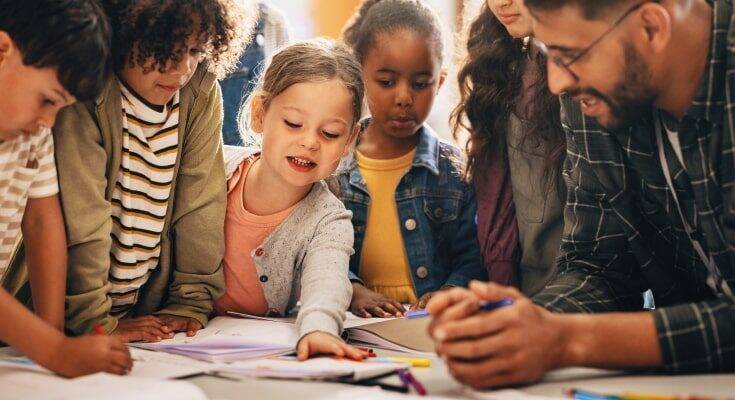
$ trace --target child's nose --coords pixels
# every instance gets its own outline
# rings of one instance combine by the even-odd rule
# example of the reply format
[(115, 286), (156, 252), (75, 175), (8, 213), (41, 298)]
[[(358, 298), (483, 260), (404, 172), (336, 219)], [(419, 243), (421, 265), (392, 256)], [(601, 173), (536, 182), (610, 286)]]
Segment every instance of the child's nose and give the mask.
[(396, 104), (400, 107), (410, 107), (413, 103), (413, 94), (411, 88), (406, 84), (398, 84), (397, 89), (395, 100)]
[(311, 151), (317, 150), (319, 146), (319, 131), (313, 132), (302, 135), (300, 143), (301, 146)]

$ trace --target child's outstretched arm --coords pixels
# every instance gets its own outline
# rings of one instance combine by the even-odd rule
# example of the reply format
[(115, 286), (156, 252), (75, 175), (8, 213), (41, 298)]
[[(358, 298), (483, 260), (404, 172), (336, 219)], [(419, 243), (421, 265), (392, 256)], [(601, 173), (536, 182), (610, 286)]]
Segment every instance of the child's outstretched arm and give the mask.
[(117, 374), (126, 374), (132, 367), (132, 360), (126, 346), (115, 338), (110, 336), (102, 335), (68, 338), (59, 331), (33, 314), (5, 291), (0, 289), (0, 325), (0, 339), (20, 351), (39, 364), (65, 377), (74, 377), (99, 372), (105, 372)]
[(22, 223), (22, 227), (29, 278), (31, 286), (34, 309), (37, 315), (63, 333), (64, 321), (64, 299), (66, 284), (66, 242), (63, 218), (61, 212), (58, 195), (41, 198), (28, 198)]
[(309, 245), (304, 259), (301, 280), (301, 306), (297, 320), (300, 337), (298, 352), (300, 360), (319, 353), (329, 353), (341, 356), (358, 356), (361, 352), (345, 344), (339, 337), (342, 330), (345, 313), (349, 305), (352, 294), (352, 287), (348, 277), (349, 258), (352, 253), (354, 236), (350, 212), (342, 209), (331, 213), (321, 220)]

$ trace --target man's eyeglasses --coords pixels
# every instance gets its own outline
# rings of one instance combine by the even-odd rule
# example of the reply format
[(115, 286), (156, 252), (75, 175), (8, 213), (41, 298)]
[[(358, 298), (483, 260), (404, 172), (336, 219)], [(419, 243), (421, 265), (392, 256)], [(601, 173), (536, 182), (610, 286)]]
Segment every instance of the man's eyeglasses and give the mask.
[(662, 0), (650, 0), (641, 2), (633, 6), (626, 11), (603, 33), (589, 45), (583, 49), (570, 59), (565, 61), (562, 56), (556, 55), (549, 55), (549, 48), (542, 42), (534, 38), (533, 43), (541, 53), (547, 57), (557, 66), (563, 69), (578, 81), (578, 77), (569, 67), (590, 52), (591, 49), (593, 48), (618, 27), (626, 18), (645, 4), (652, 2), (654, 3), (658, 3)]

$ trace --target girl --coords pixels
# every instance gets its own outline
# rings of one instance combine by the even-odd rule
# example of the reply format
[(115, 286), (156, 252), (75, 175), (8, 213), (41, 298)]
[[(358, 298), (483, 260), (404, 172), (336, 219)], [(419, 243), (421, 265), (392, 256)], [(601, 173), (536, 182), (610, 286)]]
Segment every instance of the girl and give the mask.
[(54, 131), (62, 202), (69, 244), (66, 327), (76, 334), (90, 332), (97, 325), (125, 341), (158, 341), (182, 330), (191, 335), (206, 324), (214, 301), (225, 287), (220, 265), (224, 251), (225, 177), (221, 147), (222, 99), (216, 79), (235, 66), (248, 31), (242, 11), (234, 0), (159, 0), (103, 0), (102, 4), (110, 19), (113, 33), (112, 49), (115, 72), (96, 101), (77, 104), (62, 111)]
[(292, 44), (276, 53), (251, 97), (249, 111), (241, 117), (242, 132), (246, 131), (245, 120), (253, 133), (260, 135), (261, 149), (234, 148), (227, 156), (228, 199), (225, 223), (225, 251), (224, 264), (226, 293), (215, 302), (217, 314), (235, 311), (257, 315), (285, 315), (301, 300), (297, 321), (300, 337), (297, 347), (298, 358), (302, 360), (312, 354), (327, 353), (358, 359), (365, 357), (361, 351), (345, 344), (339, 337), (351, 295), (351, 286), (347, 276), (349, 258), (352, 253), (353, 231), (350, 221), (351, 214), (329, 190), (324, 180), (333, 174), (343, 156), (347, 155), (356, 135), (364, 89), (358, 63), (345, 47), (322, 40)]
[(363, 122), (355, 158), (340, 179), (342, 200), (352, 212), (355, 229), (355, 254), (350, 263), (354, 290), (351, 312), (364, 317), (402, 316), (404, 309), (401, 303), (412, 303), (411, 309), (422, 308), (436, 291), (453, 286), (466, 286), (471, 279), (487, 279), (481, 264), (474, 220), (476, 211), (474, 192), (462, 178), (459, 149), (439, 140), (425, 121), (430, 111), (436, 94), (444, 81), (446, 73), (441, 69), (443, 44), (438, 17), (422, 0), (365, 0), (344, 31), (345, 39), (361, 61), (371, 118)]
[(563, 226), (562, 202), (566, 195), (561, 174), (565, 143), (561, 125), (558, 99), (548, 91), (546, 83), (546, 60), (532, 46), (527, 38), (531, 35), (531, 17), (519, 0), (488, 0), (482, 7), (480, 15), (472, 25), (467, 45), (468, 55), (466, 64), (459, 73), (461, 101), (453, 113), (455, 138), (462, 128), (467, 128), (471, 135), (467, 144), (468, 158), (468, 172), (478, 194), (478, 231), (484, 262), (492, 280), (505, 285), (516, 284), (516, 251), (520, 242), (520, 287), (524, 293), (531, 295), (543, 288), (554, 268)]

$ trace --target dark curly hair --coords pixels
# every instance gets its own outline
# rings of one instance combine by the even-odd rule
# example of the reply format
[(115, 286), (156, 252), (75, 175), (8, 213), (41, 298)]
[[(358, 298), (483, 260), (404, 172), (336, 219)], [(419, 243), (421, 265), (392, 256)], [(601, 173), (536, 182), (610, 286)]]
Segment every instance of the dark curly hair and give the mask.
[(524, 135), (522, 143), (545, 149), (544, 182), (547, 192), (557, 189), (558, 194), (561, 189), (559, 180), (565, 153), (565, 140), (560, 121), (560, 107), (558, 99), (547, 88), (545, 58), (539, 53), (533, 64), (528, 64), (528, 52), (523, 39), (513, 38), (491, 11), (485, 2), (479, 15), (471, 25), (467, 45), (467, 59), (458, 74), (460, 101), (453, 111), (451, 116), (455, 140), (465, 128), (470, 134), (466, 147), (467, 157), (467, 176), (475, 182), (484, 180), (484, 171), (495, 156), (507, 159), (506, 136), (510, 114), (517, 111), (523, 83), (524, 68), (528, 65), (538, 68), (537, 79), (529, 88), (534, 92), (528, 96), (531, 100), (521, 112), (521, 117), (527, 117), (530, 128)]
[(205, 49), (209, 70), (221, 78), (236, 67), (239, 58), (247, 43), (254, 23), (255, 12), (248, 12), (234, 0), (100, 0), (110, 19), (113, 33), (112, 50), (115, 69), (120, 70), (127, 62), (130, 67), (137, 65), (151, 71), (156, 68), (163, 72), (169, 62), (178, 63), (183, 57), (188, 39), (194, 34), (198, 35), (199, 43)]
[(435, 45), (436, 54), (443, 58), (444, 45), (441, 25), (435, 11), (421, 0), (364, 0), (344, 27), (342, 34), (344, 42), (354, 51), (360, 62), (364, 62), (365, 57), (372, 46), (376, 36), (381, 33), (392, 32), (402, 29), (406, 29), (423, 34), (432, 39)]
[(98, 3), (93, 0), (0, 0), (0, 31), (6, 31), (22, 54), (23, 64), (37, 68), (53, 68), (57, 70), (59, 82), (70, 93), (80, 101), (90, 100), (97, 96), (110, 70), (109, 62), (110, 46), (110, 28), (105, 15)]

